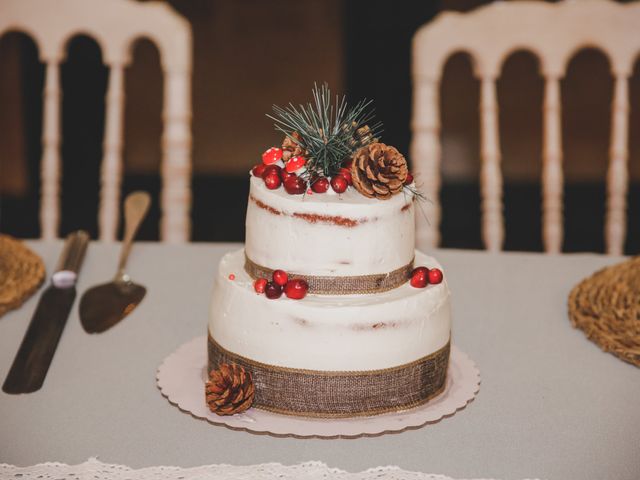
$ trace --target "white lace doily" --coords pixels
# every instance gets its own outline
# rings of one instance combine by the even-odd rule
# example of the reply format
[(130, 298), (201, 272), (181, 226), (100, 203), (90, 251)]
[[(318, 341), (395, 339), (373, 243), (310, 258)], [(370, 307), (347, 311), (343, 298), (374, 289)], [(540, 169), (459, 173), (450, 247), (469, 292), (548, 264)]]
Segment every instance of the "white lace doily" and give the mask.
[(0, 478), (7, 479), (34, 480), (77, 480), (81, 479), (102, 480), (195, 480), (204, 479), (227, 480), (394, 480), (455, 480), (449, 476), (406, 471), (394, 466), (377, 467), (356, 473), (351, 473), (335, 468), (331, 468), (320, 462), (307, 462), (290, 466), (273, 463), (246, 466), (212, 465), (187, 468), (160, 466), (134, 469), (121, 465), (103, 463), (92, 457), (87, 462), (76, 465), (68, 465), (60, 463), (45, 463), (27, 467), (18, 467), (6, 464), (0, 464)]
[(318, 419), (281, 415), (253, 408), (244, 413), (230, 416), (218, 416), (209, 410), (204, 399), (204, 384), (207, 378), (207, 366), (206, 337), (202, 336), (194, 339), (183, 345), (165, 359), (158, 369), (157, 382), (162, 393), (174, 405), (198, 418), (204, 419), (214, 424), (256, 433), (266, 433), (277, 436), (291, 436), (303, 438), (314, 437), (331, 438), (335, 437), (350, 438), (366, 435), (377, 435), (389, 432), (397, 432), (411, 428), (417, 428), (452, 415), (467, 405), (479, 390), (480, 380), (479, 372), (473, 361), (452, 344), (446, 387), (443, 393), (422, 406), (409, 410), (370, 417), (361, 417), (342, 419)]

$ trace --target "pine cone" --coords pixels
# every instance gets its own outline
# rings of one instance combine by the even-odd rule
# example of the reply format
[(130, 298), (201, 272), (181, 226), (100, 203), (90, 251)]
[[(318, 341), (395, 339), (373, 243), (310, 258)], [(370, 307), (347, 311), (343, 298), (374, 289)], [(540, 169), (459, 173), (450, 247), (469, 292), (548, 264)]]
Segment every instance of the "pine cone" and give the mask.
[(358, 191), (367, 197), (385, 200), (401, 191), (408, 174), (408, 167), (404, 156), (394, 147), (379, 143), (373, 143), (360, 148), (354, 155), (351, 170), (353, 185)]
[(222, 363), (217, 370), (211, 371), (209, 375), (210, 380), (206, 382), (206, 401), (211, 411), (219, 415), (231, 415), (244, 412), (252, 405), (254, 398), (255, 391), (251, 373), (247, 371), (240, 365)]
[(284, 162), (287, 162), (291, 157), (296, 156), (301, 156), (308, 157), (308, 152), (300, 146), (301, 142), (301, 135), (297, 132), (293, 132), (291, 136), (286, 136), (283, 141), (282, 146), (283, 153), (282, 158)]

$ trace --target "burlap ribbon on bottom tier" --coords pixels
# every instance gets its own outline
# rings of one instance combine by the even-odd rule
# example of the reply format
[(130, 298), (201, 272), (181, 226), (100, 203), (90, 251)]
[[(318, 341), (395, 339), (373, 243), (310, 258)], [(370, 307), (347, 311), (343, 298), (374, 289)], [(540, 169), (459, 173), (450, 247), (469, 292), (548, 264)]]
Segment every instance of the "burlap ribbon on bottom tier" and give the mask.
[(410, 363), (391, 368), (367, 371), (322, 371), (288, 368), (260, 363), (225, 350), (209, 335), (208, 340), (209, 372), (218, 368), (221, 363), (237, 363), (252, 373), (255, 390), (254, 407), (282, 414), (322, 418), (335, 418), (373, 415), (415, 407), (425, 403), (444, 390), (449, 360), (450, 342), (436, 352)]
[[(393, 271), (386, 273), (351, 276), (321, 276), (298, 274), (294, 272), (289, 273), (289, 278), (303, 279), (308, 283), (309, 293), (324, 295), (344, 295), (380, 293), (397, 288), (409, 280), (413, 269), (414, 258), (409, 263)], [(271, 278), (273, 269), (255, 263), (245, 255), (245, 270), (254, 280), (258, 278)]]

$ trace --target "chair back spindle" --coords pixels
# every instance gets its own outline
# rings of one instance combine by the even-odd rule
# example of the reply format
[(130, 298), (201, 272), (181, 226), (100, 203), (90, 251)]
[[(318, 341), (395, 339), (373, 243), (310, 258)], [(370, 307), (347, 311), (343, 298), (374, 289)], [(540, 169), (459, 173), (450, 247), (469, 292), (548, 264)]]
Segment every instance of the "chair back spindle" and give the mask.
[(192, 50), (191, 30), (187, 21), (164, 3), (156, 2), (142, 3), (130, 0), (4, 0), (0, 17), (0, 36), (9, 31), (21, 31), (32, 37), (38, 47), (40, 58), (46, 64), (45, 77), (43, 119), (43, 150), (41, 166), (41, 205), (40, 212), (41, 236), (45, 239), (57, 238), (60, 214), (60, 184), (61, 176), (60, 145), (60, 105), (61, 99), (59, 66), (64, 59), (66, 46), (70, 38), (78, 34), (86, 34), (94, 38), (102, 49), (104, 61), (109, 68), (109, 79), (105, 102), (105, 125), (100, 186), (100, 204), (98, 216), (99, 238), (104, 241), (115, 241), (119, 222), (124, 122), (124, 69), (130, 62), (132, 45), (140, 38), (147, 38), (155, 44), (160, 54), (164, 80), (164, 95), (161, 173), (162, 178), (160, 235), (162, 240), (175, 243), (187, 241), (190, 235), (191, 115), (191, 93), (190, 89)]
[(606, 253), (618, 255), (623, 252), (626, 232), (626, 200), (628, 185), (628, 128), (629, 106), (628, 81), (634, 62), (640, 53), (640, 37), (637, 33), (640, 22), (640, 2), (623, 4), (607, 0), (565, 0), (558, 3), (536, 1), (496, 2), (468, 13), (445, 12), (419, 30), (414, 37), (412, 73), (414, 85), (411, 154), (415, 176), (430, 201), (425, 210), (428, 218), (417, 217), (417, 240), (421, 248), (436, 247), (439, 242), (440, 207), (439, 202), (441, 150), (440, 140), (439, 91), (443, 67), (449, 57), (460, 51), (468, 52), (474, 62), (474, 74), (480, 79), (480, 138), (481, 162), (480, 181), (483, 243), (489, 251), (501, 250), (504, 242), (503, 193), (496, 84), (503, 63), (508, 56), (518, 50), (530, 50), (538, 59), (544, 79), (542, 185), (542, 226), (544, 251), (550, 253), (561, 253), (563, 238), (563, 185), (560, 81), (572, 56), (582, 48), (595, 47), (607, 54), (615, 81), (612, 115), (611, 144), (606, 186), (607, 192), (605, 231)]

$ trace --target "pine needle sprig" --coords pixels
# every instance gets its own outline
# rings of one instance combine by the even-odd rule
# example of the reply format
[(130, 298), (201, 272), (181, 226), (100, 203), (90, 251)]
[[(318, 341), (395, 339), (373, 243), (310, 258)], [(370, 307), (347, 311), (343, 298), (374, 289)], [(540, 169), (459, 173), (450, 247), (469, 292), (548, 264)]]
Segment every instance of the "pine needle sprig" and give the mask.
[(420, 190), (413, 186), (407, 185), (406, 184), (403, 188), (406, 194), (406, 191), (410, 192), (418, 201), (422, 201), (423, 202), (428, 201), (426, 195), (420, 191)]
[[(350, 158), (357, 149), (377, 140), (382, 132), (382, 123), (374, 122), (375, 116), (369, 100), (363, 100), (350, 108), (344, 96), (340, 97), (336, 95), (334, 100), (326, 83), (319, 87), (315, 84), (313, 90), (313, 102), (295, 107), (292, 103), (285, 107), (273, 106), (273, 115), (267, 115), (274, 123), (275, 129), (299, 144), (308, 153), (307, 168), (309, 175), (333, 176), (338, 172), (344, 160)], [(366, 126), (369, 130), (365, 138), (358, 138), (358, 130)], [(296, 140), (294, 133), (300, 134), (300, 138)]]

